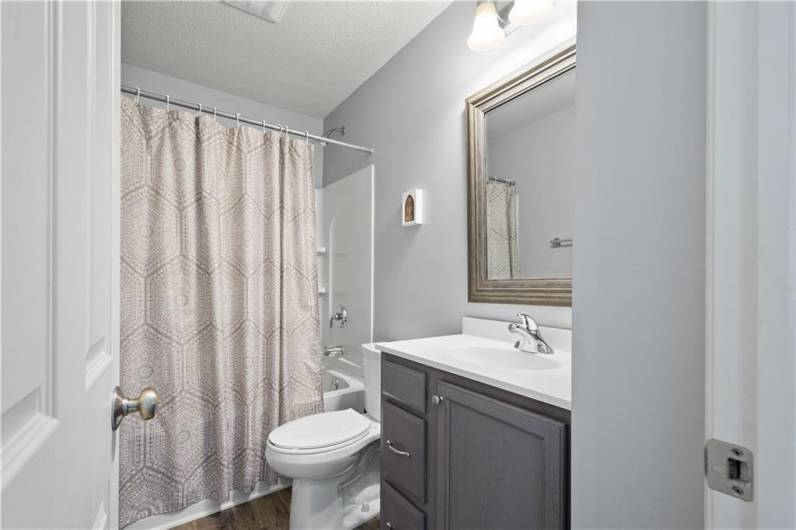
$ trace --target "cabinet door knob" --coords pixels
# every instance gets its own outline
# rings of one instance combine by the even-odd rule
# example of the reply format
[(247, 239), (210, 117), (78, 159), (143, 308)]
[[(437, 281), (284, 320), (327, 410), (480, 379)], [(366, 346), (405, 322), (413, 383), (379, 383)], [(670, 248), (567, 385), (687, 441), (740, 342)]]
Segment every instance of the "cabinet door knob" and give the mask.
[(444, 397), (439, 395), (433, 395), (431, 399), (433, 405), (439, 405), (444, 399)]
[(393, 524), (392, 526), (391, 522), (387, 521), (385, 524), (386, 528), (391, 529), (393, 529)]

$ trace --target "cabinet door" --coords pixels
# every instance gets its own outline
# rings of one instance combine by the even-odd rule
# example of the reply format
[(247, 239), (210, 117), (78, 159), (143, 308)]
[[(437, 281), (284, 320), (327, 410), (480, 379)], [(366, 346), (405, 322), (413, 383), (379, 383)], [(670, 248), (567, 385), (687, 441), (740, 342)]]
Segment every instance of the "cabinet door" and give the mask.
[(437, 526), (446, 529), (509, 529), (564, 528), (567, 520), (566, 424), (506, 403), (492, 397), (440, 381), (435, 386), (435, 394), (442, 397), (436, 418), (437, 446), (434, 458), (437, 488), (436, 504)]

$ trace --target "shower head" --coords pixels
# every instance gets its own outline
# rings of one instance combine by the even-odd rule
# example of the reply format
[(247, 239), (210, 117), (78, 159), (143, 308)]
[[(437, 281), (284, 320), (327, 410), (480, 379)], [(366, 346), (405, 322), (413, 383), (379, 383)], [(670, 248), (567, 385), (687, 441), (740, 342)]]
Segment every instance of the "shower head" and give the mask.
[(326, 137), (330, 137), (333, 133), (338, 132), (339, 132), (341, 136), (345, 136), (345, 126), (339, 126), (341, 127), (336, 127), (332, 128), (325, 132), (324, 136)]

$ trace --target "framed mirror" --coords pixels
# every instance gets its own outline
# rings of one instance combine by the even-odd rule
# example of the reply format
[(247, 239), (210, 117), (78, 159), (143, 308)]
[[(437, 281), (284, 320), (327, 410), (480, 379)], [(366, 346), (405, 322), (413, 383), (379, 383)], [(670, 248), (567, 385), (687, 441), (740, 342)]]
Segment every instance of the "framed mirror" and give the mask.
[(574, 45), (469, 97), (466, 102), (468, 129), (468, 297), (470, 302), (510, 303), (540, 305), (570, 306), (572, 289), (572, 237), (574, 221), (573, 190), (575, 163), (575, 49)]

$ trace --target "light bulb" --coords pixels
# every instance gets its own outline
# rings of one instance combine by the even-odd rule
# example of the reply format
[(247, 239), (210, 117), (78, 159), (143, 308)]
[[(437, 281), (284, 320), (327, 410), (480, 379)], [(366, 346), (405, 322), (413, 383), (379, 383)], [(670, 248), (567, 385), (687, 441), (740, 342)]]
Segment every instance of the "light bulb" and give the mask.
[(505, 38), (505, 32), (500, 26), (496, 7), (494, 1), (485, 1), (477, 3), (475, 17), (472, 31), (467, 40), (467, 44), (470, 49), (474, 51), (486, 51), (497, 47), (502, 44)]
[(509, 20), (511, 24), (524, 26), (529, 25), (539, 20), (548, 14), (551, 9), (553, 4), (552, 0), (515, 0), (509, 15)]

